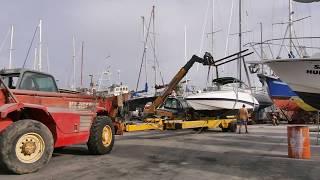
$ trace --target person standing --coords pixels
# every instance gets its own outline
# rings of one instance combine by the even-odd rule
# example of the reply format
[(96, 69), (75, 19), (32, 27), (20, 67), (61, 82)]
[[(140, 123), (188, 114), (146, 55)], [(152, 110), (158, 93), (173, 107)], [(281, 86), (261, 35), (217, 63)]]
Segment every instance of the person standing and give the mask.
[(242, 108), (239, 109), (239, 117), (240, 121), (239, 134), (241, 134), (241, 129), (243, 124), (245, 127), (246, 132), (244, 133), (248, 133), (247, 124), (248, 119), (249, 115), (248, 111), (245, 106), (245, 104), (242, 105)]

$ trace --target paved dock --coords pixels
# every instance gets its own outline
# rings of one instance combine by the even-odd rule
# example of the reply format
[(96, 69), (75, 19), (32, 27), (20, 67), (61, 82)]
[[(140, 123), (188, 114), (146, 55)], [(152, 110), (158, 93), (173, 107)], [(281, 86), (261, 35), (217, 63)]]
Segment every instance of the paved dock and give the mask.
[(201, 133), (196, 132), (192, 130), (174, 131), (153, 131), (132, 133), (128, 133), (123, 136), (117, 136), (115, 145), (111, 154), (100, 156), (89, 156), (85, 145), (74, 146), (55, 153), (49, 164), (38, 172), (26, 175), (12, 175), (0, 169), (0, 179), (7, 180), (53, 180), (57, 179), (62, 180), (81, 179), (86, 180), (90, 179), (149, 180), (165, 179), (166, 180), (175, 180), (238, 179), (320, 179), (320, 146), (316, 145), (316, 133), (311, 131), (311, 144), (312, 158), (309, 160), (300, 160), (287, 158), (287, 137), (285, 125), (275, 127), (270, 125), (250, 125), (248, 134), (223, 133), (219, 129)]

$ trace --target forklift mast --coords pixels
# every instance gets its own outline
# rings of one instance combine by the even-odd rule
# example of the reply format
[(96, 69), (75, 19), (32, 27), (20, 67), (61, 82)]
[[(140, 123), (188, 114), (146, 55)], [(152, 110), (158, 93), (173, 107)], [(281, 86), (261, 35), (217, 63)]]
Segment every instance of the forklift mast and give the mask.
[(204, 66), (208, 65), (208, 66), (212, 65), (214, 61), (212, 56), (210, 53), (206, 52), (203, 58), (197, 57), (199, 56), (193, 55), (192, 57), (178, 72), (173, 78), (161, 95), (156, 98), (150, 106), (144, 109), (144, 114), (148, 115), (152, 115), (155, 114), (157, 108), (162, 105), (162, 104), (166, 99), (172, 92), (177, 85), (185, 76), (190, 69), (194, 64), (196, 62), (197, 62), (204, 65)]

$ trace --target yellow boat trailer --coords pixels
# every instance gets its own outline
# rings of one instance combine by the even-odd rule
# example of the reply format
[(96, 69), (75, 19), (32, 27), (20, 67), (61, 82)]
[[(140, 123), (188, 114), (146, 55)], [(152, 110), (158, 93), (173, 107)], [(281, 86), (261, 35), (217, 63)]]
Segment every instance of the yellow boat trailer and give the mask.
[(223, 119), (212, 118), (208, 118), (197, 120), (189, 121), (191, 120), (169, 120), (158, 118), (148, 118), (143, 121), (145, 122), (139, 123), (127, 122), (123, 124), (124, 131), (127, 132), (143, 131), (150, 130), (168, 130), (189, 129), (204, 129), (221, 128), (224, 132), (228, 131), (235, 132), (237, 128), (237, 125), (236, 120), (233, 116), (229, 118)]

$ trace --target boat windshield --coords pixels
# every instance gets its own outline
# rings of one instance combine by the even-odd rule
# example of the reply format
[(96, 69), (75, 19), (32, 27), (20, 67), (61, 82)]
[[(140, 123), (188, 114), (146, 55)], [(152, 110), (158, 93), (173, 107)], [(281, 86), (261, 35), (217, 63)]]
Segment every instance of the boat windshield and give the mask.
[(249, 87), (243, 83), (235, 82), (233, 83), (221, 84), (217, 83), (213, 83), (213, 84), (214, 85), (210, 86), (207, 87), (203, 90), (207, 92), (213, 91), (226, 90), (231, 90), (235, 88), (247, 89)]

